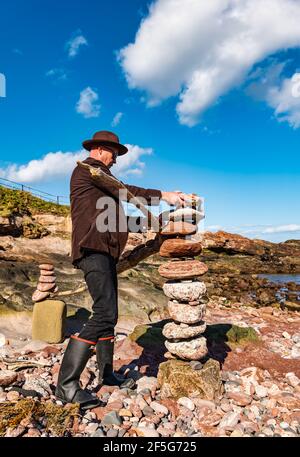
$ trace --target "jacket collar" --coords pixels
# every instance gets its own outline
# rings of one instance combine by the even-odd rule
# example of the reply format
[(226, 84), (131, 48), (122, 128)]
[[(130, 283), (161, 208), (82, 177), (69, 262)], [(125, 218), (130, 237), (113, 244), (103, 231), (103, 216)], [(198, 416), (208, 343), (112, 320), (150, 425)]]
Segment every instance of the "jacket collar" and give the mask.
[(102, 162), (98, 160), (91, 157), (88, 157), (82, 162), (87, 163), (95, 167), (99, 168), (99, 167), (104, 169), (106, 171), (110, 172), (109, 168)]

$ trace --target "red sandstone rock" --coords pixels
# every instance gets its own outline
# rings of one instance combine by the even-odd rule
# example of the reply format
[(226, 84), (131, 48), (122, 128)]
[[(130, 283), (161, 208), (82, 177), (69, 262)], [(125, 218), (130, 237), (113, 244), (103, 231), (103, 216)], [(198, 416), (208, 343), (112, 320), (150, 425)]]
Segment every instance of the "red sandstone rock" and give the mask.
[(45, 276), (41, 275), (39, 278), (39, 282), (42, 283), (55, 283), (56, 277), (54, 276)]
[(201, 253), (202, 247), (201, 243), (199, 241), (187, 240), (179, 238), (174, 239), (168, 239), (164, 241), (160, 248), (159, 254), (163, 257), (182, 257), (186, 256), (191, 257), (199, 255)]
[(197, 232), (197, 225), (195, 225), (185, 222), (173, 222), (171, 221), (162, 229), (161, 234), (163, 236), (186, 236), (194, 234)]
[(200, 276), (204, 274), (208, 271), (208, 267), (203, 263), (197, 260), (189, 260), (187, 261), (172, 261), (161, 265), (158, 270), (159, 274), (164, 277), (168, 279), (183, 279), (192, 278)]
[(46, 270), (42, 269), (41, 271), (40, 269), (40, 275), (45, 276), (52, 276), (54, 272), (54, 270)]
[(50, 271), (54, 270), (54, 268), (53, 264), (40, 264), (39, 267), (41, 270), (45, 270)]
[(38, 283), (37, 287), (37, 291), (38, 290), (42, 292), (46, 292), (52, 290), (54, 287), (55, 289), (55, 283)]

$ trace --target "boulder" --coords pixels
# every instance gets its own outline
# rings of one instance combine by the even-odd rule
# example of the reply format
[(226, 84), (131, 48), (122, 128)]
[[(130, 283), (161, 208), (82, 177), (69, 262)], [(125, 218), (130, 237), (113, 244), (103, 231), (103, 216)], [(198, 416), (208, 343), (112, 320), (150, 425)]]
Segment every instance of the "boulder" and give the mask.
[(180, 397), (196, 398), (200, 398), (208, 400), (217, 400), (222, 392), (222, 385), (219, 362), (215, 360), (211, 359), (206, 362), (201, 370), (194, 370), (189, 363), (181, 360), (172, 359), (160, 364), (157, 378), (161, 390), (160, 394), (162, 399), (167, 398), (172, 398), (177, 401)]
[(206, 338), (202, 337), (196, 338), (184, 341), (175, 341), (177, 342), (170, 341), (166, 341), (165, 344), (166, 347), (170, 353), (179, 357), (185, 360), (197, 360), (201, 359), (206, 356), (208, 351), (206, 344)]
[(185, 324), (183, 323), (177, 324), (174, 322), (170, 322), (165, 325), (162, 332), (164, 336), (168, 339), (186, 339), (196, 337), (205, 332), (206, 328), (206, 322), (201, 322), (197, 324), (191, 325)]
[(34, 304), (32, 323), (32, 340), (38, 340), (45, 341), (49, 343), (61, 343), (64, 339), (64, 334), (67, 311), (66, 305), (63, 301), (57, 300), (45, 300)]
[(173, 236), (171, 237), (180, 236), (186, 236), (195, 234), (197, 231), (197, 226), (186, 222), (175, 222), (171, 221), (164, 227), (163, 228), (160, 233), (163, 236)]
[(159, 252), (160, 256), (165, 257), (182, 257), (186, 256), (191, 257), (199, 255), (201, 253), (202, 247), (201, 242), (198, 241), (179, 238), (174, 239), (166, 239), (161, 246)]
[(187, 304), (179, 303), (175, 301), (168, 301), (168, 310), (171, 318), (176, 321), (187, 324), (194, 324), (198, 323), (203, 320), (205, 314), (206, 308), (206, 304), (193, 305), (193, 306)]
[(171, 261), (161, 265), (158, 270), (159, 274), (163, 277), (169, 279), (184, 279), (197, 277), (203, 275), (208, 271), (208, 267), (203, 263), (197, 260), (188, 260), (184, 261)]
[(180, 282), (166, 282), (163, 286), (163, 291), (166, 296), (171, 299), (177, 300), (181, 302), (189, 302), (198, 300), (202, 296), (206, 294), (206, 287), (204, 282), (196, 281), (182, 281)]

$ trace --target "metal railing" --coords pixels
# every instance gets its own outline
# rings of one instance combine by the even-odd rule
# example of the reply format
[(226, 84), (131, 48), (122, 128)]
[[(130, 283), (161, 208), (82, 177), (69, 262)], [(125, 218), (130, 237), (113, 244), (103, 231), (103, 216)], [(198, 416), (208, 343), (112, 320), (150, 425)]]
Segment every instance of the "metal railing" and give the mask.
[(68, 197), (64, 196), (56, 195), (45, 192), (38, 189), (33, 188), (29, 186), (23, 185), (25, 184), (15, 182), (4, 178), (0, 178), (0, 186), (3, 186), (9, 188), (28, 192), (35, 196), (47, 201), (55, 203), (59, 205), (68, 205), (69, 201)]

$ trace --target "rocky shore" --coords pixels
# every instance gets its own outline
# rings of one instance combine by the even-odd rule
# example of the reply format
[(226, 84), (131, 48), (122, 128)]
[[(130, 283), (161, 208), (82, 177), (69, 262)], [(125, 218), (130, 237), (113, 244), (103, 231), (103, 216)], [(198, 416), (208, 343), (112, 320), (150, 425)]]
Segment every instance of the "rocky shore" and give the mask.
[(137, 389), (129, 390), (97, 385), (97, 370), (95, 356), (91, 358), (81, 377), (82, 385), (102, 399), (102, 406), (81, 414), (74, 405), (60, 405), (53, 396), (63, 351), (67, 343), (52, 345), (38, 341), (22, 341), (16, 348), (11, 345), (2, 346), (0, 368), (0, 435), (29, 437), (42, 436), (78, 436), (107, 437), (125, 436), (167, 437), (226, 436), (230, 437), (271, 436), (297, 437), (300, 433), (300, 313), (266, 307), (254, 309), (237, 304), (228, 309), (222, 305), (208, 306), (206, 314), (207, 329), (205, 333), (209, 350), (208, 357), (220, 363), (222, 388), (218, 399), (205, 399), (189, 397), (180, 397), (176, 399), (162, 398), (163, 386), (159, 384), (159, 365), (166, 360), (164, 356), (165, 349), (162, 328), (167, 321), (137, 326), (133, 332), (125, 333), (122, 318), (117, 326), (116, 347), (114, 359), (115, 370), (133, 377), (137, 382)]
[[(192, 373), (203, 372), (203, 398), (181, 394), (164, 373), (166, 330), (175, 331), (168, 308), (168, 299), (163, 292), (164, 280), (157, 271), (166, 269), (168, 260), (156, 254), (140, 262), (136, 267), (119, 274), (119, 315), (115, 347), (115, 369), (135, 379), (138, 387), (133, 390), (104, 386), (99, 389), (95, 354), (90, 360), (81, 378), (82, 385), (101, 399), (102, 406), (81, 414), (76, 405), (63, 406), (55, 400), (54, 394), (60, 363), (70, 335), (79, 331), (91, 311), (91, 299), (86, 289), (81, 271), (73, 268), (70, 262), (70, 227), (67, 216), (35, 214), (29, 225), (21, 218), (0, 218), (0, 436), (20, 436), (24, 437), (47, 436), (145, 436), (149, 437), (240, 436), (300, 436), (300, 285), (293, 281), (278, 283), (262, 278), (261, 274), (285, 274), (290, 276), (300, 274), (300, 240), (294, 240), (276, 244), (260, 240), (252, 240), (226, 232), (206, 233), (201, 237), (202, 251), (193, 249), (192, 255), (209, 268), (202, 276), (209, 299), (206, 305), (205, 326), (200, 330), (207, 343), (207, 354), (201, 361), (191, 360)], [(68, 305), (66, 340), (60, 344), (51, 344), (31, 340), (32, 295), (37, 287), (41, 263), (53, 264), (59, 293), (58, 298)], [(147, 234), (130, 234), (127, 248), (132, 250), (147, 239)], [(171, 399), (166, 393), (171, 389), (179, 394)], [(166, 254), (175, 247), (165, 245)], [(210, 385), (218, 386), (211, 395)], [(189, 332), (196, 330), (190, 325)], [(191, 382), (187, 375), (187, 384)]]

